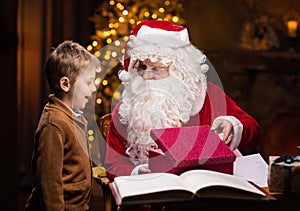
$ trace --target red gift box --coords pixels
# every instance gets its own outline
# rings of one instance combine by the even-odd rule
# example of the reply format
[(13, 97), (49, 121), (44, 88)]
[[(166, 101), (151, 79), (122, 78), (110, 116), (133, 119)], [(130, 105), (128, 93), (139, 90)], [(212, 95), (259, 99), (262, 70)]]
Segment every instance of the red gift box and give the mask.
[(193, 169), (204, 169), (216, 171), (224, 173), (233, 174), (233, 163), (236, 159), (236, 155), (230, 149), (219, 137), (217, 134), (210, 130), (210, 126), (193, 126), (189, 127), (172, 128), (158, 129), (151, 130), (151, 136), (157, 144), (159, 148), (158, 150), (153, 150), (149, 151), (149, 167), (152, 172), (167, 172), (177, 174)]

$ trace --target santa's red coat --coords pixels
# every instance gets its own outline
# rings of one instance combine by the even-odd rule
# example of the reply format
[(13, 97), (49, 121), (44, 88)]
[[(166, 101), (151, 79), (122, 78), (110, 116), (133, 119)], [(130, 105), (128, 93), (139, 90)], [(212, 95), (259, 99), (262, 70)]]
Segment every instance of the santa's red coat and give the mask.
[[(234, 116), (242, 123), (243, 129), (241, 141), (238, 148), (242, 150), (255, 148), (260, 143), (260, 135), (259, 126), (256, 120), (243, 110), (227, 95), (216, 85), (208, 82), (206, 97), (203, 106), (198, 115), (192, 116), (187, 124), (182, 125), (184, 126), (201, 125), (211, 125), (214, 119), (220, 116)], [(125, 175), (130, 175), (135, 166), (130, 161), (126, 152), (127, 146), (127, 142), (126, 138), (127, 134), (126, 129), (127, 131), (126, 125), (121, 124), (119, 121), (119, 117), (118, 110), (121, 102), (112, 110), (112, 115), (107, 136), (107, 142), (106, 155), (104, 165), (110, 178), (112, 179), (116, 176)]]

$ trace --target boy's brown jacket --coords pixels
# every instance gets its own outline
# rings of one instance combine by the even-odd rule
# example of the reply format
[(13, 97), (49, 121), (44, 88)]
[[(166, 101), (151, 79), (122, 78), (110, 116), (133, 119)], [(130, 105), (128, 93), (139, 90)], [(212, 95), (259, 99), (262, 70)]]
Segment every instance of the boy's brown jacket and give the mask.
[(32, 162), (33, 171), (36, 182), (36, 186), (33, 190), (27, 202), (26, 206), (27, 210), (49, 210), (53, 211), (60, 210), (89, 210), (89, 203), (91, 187), (91, 163), (89, 158), (89, 154), (87, 146), (87, 120), (82, 116), (81, 121), (62, 101), (50, 94), (49, 101), (45, 106), (38, 125), (35, 135), (34, 152)]

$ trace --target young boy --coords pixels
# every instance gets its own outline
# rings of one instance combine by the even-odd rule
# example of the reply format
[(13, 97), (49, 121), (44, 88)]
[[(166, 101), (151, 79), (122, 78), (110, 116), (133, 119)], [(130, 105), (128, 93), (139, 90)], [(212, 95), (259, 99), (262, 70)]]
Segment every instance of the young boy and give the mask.
[(100, 65), (99, 60), (80, 45), (72, 41), (64, 41), (50, 54), (45, 64), (46, 77), (50, 88), (49, 102), (45, 106), (38, 125), (35, 135), (34, 149), (32, 161), (33, 172), (35, 177), (36, 185), (27, 201), (25, 210), (83, 210), (90, 210), (90, 199), (92, 179), (91, 162), (87, 142), (87, 121), (82, 114), (87, 102), (92, 94), (96, 89), (94, 82), (96, 70)]

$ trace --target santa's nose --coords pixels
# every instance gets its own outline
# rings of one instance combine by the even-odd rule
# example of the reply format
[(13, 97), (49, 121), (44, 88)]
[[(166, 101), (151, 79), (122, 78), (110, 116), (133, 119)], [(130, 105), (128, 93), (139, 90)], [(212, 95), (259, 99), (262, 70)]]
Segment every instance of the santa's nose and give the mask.
[(157, 80), (165, 78), (169, 76), (169, 71), (167, 70), (162, 70), (154, 68), (148, 67), (147, 68), (141, 71), (139, 71), (139, 75), (141, 75), (142, 76), (144, 80)]
[(147, 69), (143, 71), (142, 76), (144, 80), (156, 79), (155, 78), (155, 74), (150, 70), (152, 69), (148, 68)]

